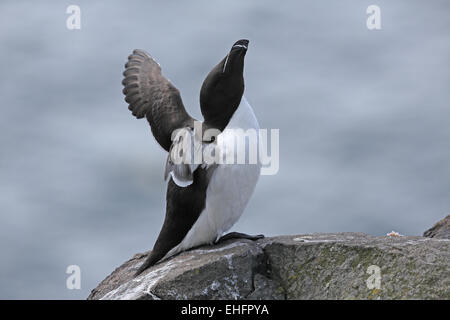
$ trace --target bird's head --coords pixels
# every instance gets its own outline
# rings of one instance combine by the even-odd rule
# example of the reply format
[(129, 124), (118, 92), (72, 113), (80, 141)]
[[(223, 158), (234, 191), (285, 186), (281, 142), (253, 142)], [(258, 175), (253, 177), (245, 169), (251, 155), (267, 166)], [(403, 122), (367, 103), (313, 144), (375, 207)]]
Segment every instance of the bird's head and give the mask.
[(227, 125), (229, 120), (239, 105), (244, 91), (244, 79), (243, 75), (244, 67), (244, 60), (247, 50), (249, 42), (248, 40), (243, 39), (236, 42), (232, 47), (228, 54), (210, 71), (203, 83), (200, 93), (200, 101), (201, 111), (205, 119), (205, 123), (222, 131)]

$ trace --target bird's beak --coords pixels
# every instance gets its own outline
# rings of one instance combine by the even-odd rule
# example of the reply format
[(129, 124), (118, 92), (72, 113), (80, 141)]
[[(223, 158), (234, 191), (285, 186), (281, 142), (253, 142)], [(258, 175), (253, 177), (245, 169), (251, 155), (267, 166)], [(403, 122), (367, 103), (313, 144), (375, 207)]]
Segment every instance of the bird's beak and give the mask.
[(245, 54), (248, 48), (249, 40), (245, 39), (241, 39), (236, 42), (232, 47), (225, 59), (222, 70), (222, 73), (225, 73), (230, 59), (230, 56), (245, 56)]

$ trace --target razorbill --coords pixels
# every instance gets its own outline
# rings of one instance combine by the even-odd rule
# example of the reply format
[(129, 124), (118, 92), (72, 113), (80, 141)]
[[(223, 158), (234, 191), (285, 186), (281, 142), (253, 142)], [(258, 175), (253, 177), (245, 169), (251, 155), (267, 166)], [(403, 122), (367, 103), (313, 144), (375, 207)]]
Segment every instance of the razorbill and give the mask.
[[(154, 138), (169, 153), (166, 164), (165, 179), (169, 178), (166, 196), (166, 214), (162, 228), (153, 249), (135, 275), (139, 274), (162, 259), (191, 248), (206, 244), (210, 244), (232, 238), (261, 239), (263, 235), (251, 236), (241, 233), (233, 232), (221, 237), (223, 233), (230, 229), (242, 214), (253, 192), (260, 174), (261, 167), (259, 161), (255, 164), (223, 164), (175, 162), (173, 158), (179, 150), (182, 142), (186, 138), (200, 139), (200, 144), (202, 151), (209, 146), (234, 147), (235, 131), (225, 129), (260, 129), (252, 108), (244, 97), (244, 60), (249, 41), (244, 39), (236, 42), (228, 53), (208, 74), (202, 85), (200, 93), (200, 106), (204, 120), (201, 124), (200, 138), (195, 131), (196, 120), (187, 113), (178, 90), (169, 80), (162, 75), (160, 66), (149, 54), (142, 50), (134, 50), (125, 66), (123, 81), (125, 100), (129, 105), (129, 109), (137, 119), (146, 117), (150, 125)], [(205, 131), (216, 130), (217, 134), (208, 136)]]

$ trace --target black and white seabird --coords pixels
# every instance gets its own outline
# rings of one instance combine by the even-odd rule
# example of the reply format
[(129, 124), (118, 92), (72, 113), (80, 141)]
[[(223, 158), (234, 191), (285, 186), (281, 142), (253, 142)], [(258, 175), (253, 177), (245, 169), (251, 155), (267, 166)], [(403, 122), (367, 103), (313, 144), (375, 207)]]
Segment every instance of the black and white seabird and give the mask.
[[(123, 81), (125, 100), (129, 105), (129, 109), (137, 119), (146, 117), (156, 140), (169, 154), (166, 166), (165, 176), (169, 178), (166, 197), (166, 216), (161, 230), (153, 249), (143, 264), (135, 274), (139, 274), (162, 259), (191, 248), (232, 238), (240, 237), (255, 240), (264, 236), (254, 236), (233, 232), (221, 237), (223, 233), (230, 229), (242, 214), (253, 192), (260, 174), (260, 163), (254, 164), (174, 164), (171, 158), (171, 150), (178, 147), (180, 139), (172, 139), (172, 133), (178, 129), (185, 129), (192, 134), (195, 120), (187, 113), (178, 90), (169, 80), (162, 75), (160, 66), (149, 54), (142, 50), (134, 50), (125, 66)], [(202, 129), (217, 129), (221, 133), (209, 139), (200, 138), (202, 147), (214, 143), (225, 146), (229, 143), (234, 143), (233, 130), (223, 129), (260, 129), (252, 108), (244, 97), (244, 60), (249, 41), (244, 39), (236, 42), (228, 53), (209, 73), (203, 83), (200, 94), (200, 105), (203, 118)]]

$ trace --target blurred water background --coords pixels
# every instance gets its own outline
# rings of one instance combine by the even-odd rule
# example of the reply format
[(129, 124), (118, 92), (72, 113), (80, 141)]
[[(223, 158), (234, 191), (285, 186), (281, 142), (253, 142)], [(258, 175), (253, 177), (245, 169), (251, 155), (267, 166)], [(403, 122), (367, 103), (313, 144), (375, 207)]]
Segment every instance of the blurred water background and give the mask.
[[(0, 5), (0, 57), (2, 74), (0, 78), (0, 298), (63, 299), (84, 299), (97, 284), (116, 267), (135, 253), (151, 249), (164, 218), (166, 184), (163, 180), (165, 154), (153, 139), (146, 121), (133, 119), (123, 99), (121, 82), (123, 66), (133, 48), (144, 48), (159, 61), (165, 74), (179, 87), (188, 112), (201, 119), (198, 102), (200, 86), (211, 67), (224, 57), (234, 41), (243, 38), (251, 39), (246, 59), (246, 97), (254, 108), (262, 128), (280, 128), (280, 170), (276, 176), (262, 176), (249, 206), (234, 230), (266, 236), (318, 232), (357, 231), (379, 236), (394, 230), (406, 235), (418, 235), (450, 211), (450, 89), (449, 1), (352, 0), (266, 1), (81, 1), (4, 1)], [(72, 263), (81, 266), (82, 290), (67, 290), (65, 268)], [(382, 30), (371, 31), (366, 28), (366, 8), (372, 4), (380, 5)], [(68, 30), (66, 9), (71, 3), (81, 7), (81, 30)]]

